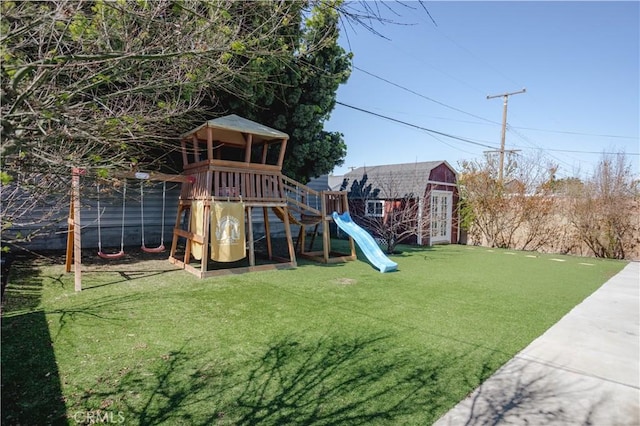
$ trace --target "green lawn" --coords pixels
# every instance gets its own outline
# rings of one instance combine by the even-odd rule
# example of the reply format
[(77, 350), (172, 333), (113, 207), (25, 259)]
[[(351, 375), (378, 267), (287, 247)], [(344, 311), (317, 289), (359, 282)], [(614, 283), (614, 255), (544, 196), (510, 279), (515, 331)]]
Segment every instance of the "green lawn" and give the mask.
[(431, 424), (515, 354), (626, 265), (622, 262), (451, 245), (424, 249), (400, 247), (403, 252), (391, 258), (399, 264), (399, 271), (383, 275), (363, 260), (335, 265), (322, 265), (301, 261), (297, 269), (254, 273), (200, 280), (161, 261), (120, 264), (115, 260), (100, 272), (84, 272), (82, 293), (73, 291), (73, 274), (64, 274), (64, 266), (37, 262), (14, 264), (2, 319), (2, 424), (75, 424), (97, 419), (132, 424), (352, 425), (363, 424)]

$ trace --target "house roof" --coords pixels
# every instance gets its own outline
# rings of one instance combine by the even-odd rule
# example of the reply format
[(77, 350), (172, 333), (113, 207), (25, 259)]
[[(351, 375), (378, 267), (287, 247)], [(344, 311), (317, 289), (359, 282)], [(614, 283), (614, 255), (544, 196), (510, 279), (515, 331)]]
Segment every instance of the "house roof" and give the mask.
[(364, 176), (367, 176), (366, 185), (372, 184), (372, 190), (379, 189), (378, 198), (400, 198), (406, 195), (415, 194), (421, 197), (425, 190), (426, 184), (429, 179), (432, 170), (442, 164), (444, 164), (455, 173), (455, 170), (445, 161), (430, 161), (428, 162), (422, 162), (360, 167), (352, 170), (344, 175), (342, 181), (347, 180), (346, 190), (351, 190), (354, 181), (361, 182)]
[(335, 190), (339, 190), (341, 185), (343, 181), (343, 176), (338, 176), (325, 174), (311, 179), (306, 185), (314, 190), (318, 191)]
[(181, 135), (181, 139), (189, 138), (195, 133), (200, 140), (207, 140), (206, 131), (207, 128), (212, 128), (220, 130), (216, 133), (215, 139), (230, 143), (243, 144), (244, 142), (240, 134), (244, 133), (254, 135), (254, 142), (258, 142), (276, 140), (288, 139), (289, 135), (285, 133), (253, 121), (233, 114), (221, 117), (210, 120), (190, 131)]

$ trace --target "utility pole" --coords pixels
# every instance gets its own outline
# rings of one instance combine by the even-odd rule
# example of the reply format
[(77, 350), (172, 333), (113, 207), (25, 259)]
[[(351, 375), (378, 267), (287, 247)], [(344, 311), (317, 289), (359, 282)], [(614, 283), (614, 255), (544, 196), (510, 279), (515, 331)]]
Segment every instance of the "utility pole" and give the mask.
[[(505, 149), (506, 127), (507, 119), (507, 115), (508, 97), (512, 95), (524, 93), (526, 92), (526, 87), (521, 90), (516, 92), (505, 93), (497, 95), (487, 96), (487, 99), (491, 99), (499, 97), (503, 97), (503, 116), (501, 136), (501, 144), (499, 152), (500, 153), (499, 162), (499, 181), (502, 182), (503, 178), (504, 159)], [(508, 150), (511, 152), (515, 152), (515, 150)]]

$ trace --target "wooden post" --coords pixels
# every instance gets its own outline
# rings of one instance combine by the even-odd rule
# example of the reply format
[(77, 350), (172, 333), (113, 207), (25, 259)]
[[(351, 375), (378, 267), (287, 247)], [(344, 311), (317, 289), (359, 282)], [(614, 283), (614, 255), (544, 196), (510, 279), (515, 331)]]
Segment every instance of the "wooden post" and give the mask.
[(211, 201), (205, 201), (204, 208), (204, 239), (202, 251), (201, 268), (201, 273), (204, 274), (207, 270), (208, 261), (209, 253), (211, 217)]
[(74, 168), (72, 171), (72, 201), (70, 210), (73, 212), (72, 224), (69, 226), (73, 228), (73, 247), (74, 269), (74, 285), (75, 291), (82, 291), (81, 270), (81, 229), (80, 200), (80, 176), (86, 172), (80, 169)]
[(247, 231), (248, 236), (249, 252), (249, 266), (255, 266), (255, 261), (254, 240), (253, 235), (252, 212), (252, 207), (247, 205), (246, 209), (248, 230)]
[(183, 139), (181, 142), (181, 146), (183, 163), (183, 167), (185, 167), (189, 164), (187, 151), (186, 140)]
[(289, 208), (285, 206), (283, 209), (284, 211), (283, 215), (284, 219), (285, 231), (288, 247), (290, 258), (290, 263), (293, 267), (297, 266), (295, 254), (295, 249), (292, 240), (292, 236), (290, 227), (289, 214)]
[[(188, 265), (190, 262), (192, 237), (186, 238), (186, 243), (184, 255), (183, 260), (183, 265)], [(189, 205), (187, 212), (188, 216), (187, 215), (188, 224), (188, 228), (189, 232), (193, 233), (193, 228), (194, 226), (191, 219), (191, 212), (193, 200), (192, 200)]]
[(207, 156), (209, 161), (211, 161), (214, 159), (213, 154), (213, 128), (209, 127), (207, 127)]
[(177, 234), (177, 230), (181, 229), (181, 219), (183, 212), (184, 208), (180, 199), (177, 210), (177, 214), (172, 236), (172, 242), (170, 252), (169, 259), (174, 259), (176, 253), (178, 240), (179, 236)]
[(243, 134), (244, 137), (246, 142), (245, 155), (245, 160), (246, 164), (251, 162), (252, 146), (252, 134), (250, 133), (248, 134)]
[(327, 204), (326, 200), (327, 196), (323, 193), (321, 199), (321, 215), (323, 230), (323, 258), (325, 263), (329, 263), (330, 245), (330, 229), (328, 225), (329, 220), (328, 215), (327, 208)]
[(286, 153), (287, 139), (282, 139), (278, 161), (277, 166), (281, 168), (282, 168), (285, 154)]
[(70, 198), (70, 206), (69, 213), (67, 221), (68, 222), (67, 241), (66, 250), (65, 265), (65, 269), (66, 273), (71, 272), (71, 265), (73, 261), (74, 228), (74, 221), (73, 223), (74, 215), (74, 209), (73, 192)]
[(212, 171), (208, 169), (204, 176), (205, 181), (204, 183), (204, 187), (206, 199), (204, 209), (205, 214), (204, 223), (204, 239), (202, 265), (201, 269), (203, 273), (207, 271), (208, 267), (209, 249), (211, 234), (211, 214), (212, 204), (214, 200), (212, 196)]

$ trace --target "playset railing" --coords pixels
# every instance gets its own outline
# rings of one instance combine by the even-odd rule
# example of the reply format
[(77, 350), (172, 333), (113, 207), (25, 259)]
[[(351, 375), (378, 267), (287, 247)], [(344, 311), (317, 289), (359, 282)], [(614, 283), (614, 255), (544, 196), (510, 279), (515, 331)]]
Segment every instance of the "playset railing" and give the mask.
[(283, 176), (284, 187), (289, 208), (295, 213), (306, 216), (317, 216), (324, 220), (335, 211), (342, 213), (348, 210), (346, 191), (317, 191), (288, 177)]
[(264, 205), (274, 204), (281, 205), (286, 202), (286, 198), (279, 170), (272, 166), (240, 163), (220, 160), (215, 160), (202, 165), (196, 164), (186, 169), (185, 173), (195, 177), (195, 181), (192, 187), (183, 188), (182, 199), (212, 199), (231, 201), (242, 201), (250, 204), (257, 203)]
[(183, 185), (181, 200), (207, 200), (212, 196), (214, 200), (241, 201), (251, 204), (270, 205), (282, 205), (286, 203), (294, 214), (308, 216), (317, 216), (322, 219), (336, 211), (340, 213), (348, 211), (346, 193), (342, 191), (317, 191), (284, 175), (274, 166), (250, 164), (219, 160), (194, 164), (186, 168), (185, 173), (193, 177), (193, 183), (189, 185)]

